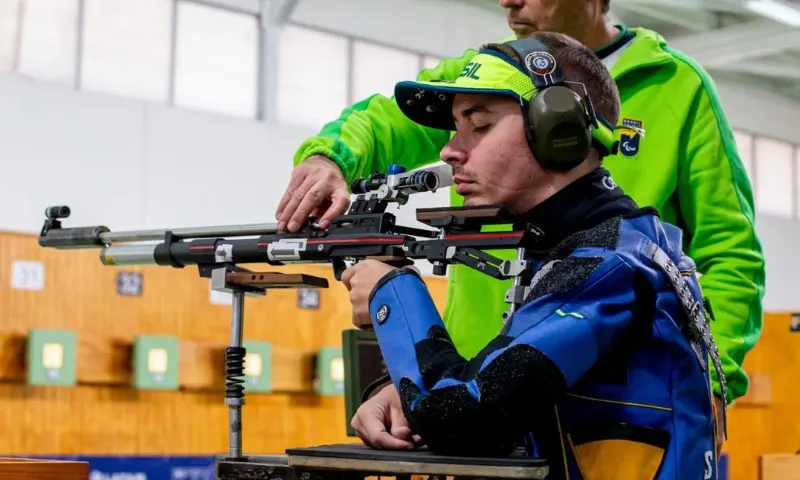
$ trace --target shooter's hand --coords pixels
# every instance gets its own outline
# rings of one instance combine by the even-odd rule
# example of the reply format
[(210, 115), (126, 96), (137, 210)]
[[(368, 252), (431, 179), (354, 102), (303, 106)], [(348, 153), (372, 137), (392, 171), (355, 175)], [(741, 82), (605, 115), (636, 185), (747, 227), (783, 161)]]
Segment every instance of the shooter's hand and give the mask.
[(276, 210), (276, 217), (278, 221), (277, 230), (284, 231), (296, 232), (301, 226), (312, 214), (320, 219), (319, 223), (321, 228), (327, 228), (333, 218), (344, 213), (348, 207), (350, 196), (347, 184), (341, 170), (332, 160), (320, 155), (314, 155), (293, 169), (290, 182)]
[(345, 270), (342, 274), (341, 280), (350, 293), (350, 299), (353, 311), (353, 325), (362, 330), (372, 328), (372, 324), (369, 309), (369, 299), (370, 293), (383, 276), (396, 268), (376, 260), (366, 259)]
[(399, 450), (412, 450), (420, 443), (420, 437), (413, 434), (403, 413), (399, 396), (394, 386), (389, 384), (361, 405), (351, 421), (351, 425), (358, 436), (366, 445), (376, 449)]

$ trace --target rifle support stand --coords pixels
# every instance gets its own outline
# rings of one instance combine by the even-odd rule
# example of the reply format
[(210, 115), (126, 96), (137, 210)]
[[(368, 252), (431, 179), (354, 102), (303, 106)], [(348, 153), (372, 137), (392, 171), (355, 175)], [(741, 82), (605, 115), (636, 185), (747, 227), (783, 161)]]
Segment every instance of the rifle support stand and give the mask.
[(268, 288), (328, 288), (328, 279), (304, 274), (261, 273), (249, 271), (237, 266), (227, 265), (220, 267), (200, 267), (201, 276), (206, 276), (210, 273), (212, 290), (232, 294), (231, 338), (230, 345), (226, 348), (225, 383), (225, 403), (229, 410), (229, 459), (242, 459), (242, 407), (245, 403), (244, 392), (244, 373), (246, 350), (243, 345), (244, 296), (265, 295)]

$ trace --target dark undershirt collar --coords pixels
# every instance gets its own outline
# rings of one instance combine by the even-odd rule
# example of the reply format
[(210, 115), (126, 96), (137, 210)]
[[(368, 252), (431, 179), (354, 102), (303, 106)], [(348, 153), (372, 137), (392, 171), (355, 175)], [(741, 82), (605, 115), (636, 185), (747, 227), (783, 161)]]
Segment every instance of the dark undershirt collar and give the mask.
[(602, 166), (579, 178), (523, 215), (524, 220), (534, 225), (544, 233), (544, 237), (534, 246), (533, 251), (545, 251), (551, 249), (569, 235), (591, 228), (612, 217), (633, 213), (639, 209), (635, 201), (624, 193), (613, 181), (609, 172)]

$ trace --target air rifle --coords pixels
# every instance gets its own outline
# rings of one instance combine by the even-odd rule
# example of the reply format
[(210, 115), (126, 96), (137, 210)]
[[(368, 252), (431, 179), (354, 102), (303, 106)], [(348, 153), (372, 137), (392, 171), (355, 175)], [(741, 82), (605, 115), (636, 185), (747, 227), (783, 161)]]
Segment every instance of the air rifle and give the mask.
[[(278, 232), (275, 224), (257, 224), (119, 232), (112, 232), (105, 226), (62, 228), (61, 221), (72, 213), (67, 206), (49, 207), (39, 240), (41, 247), (64, 249), (100, 248), (100, 263), (111, 266), (152, 264), (177, 268), (196, 264), (204, 278), (216, 267), (260, 263), (276, 266), (300, 263), (331, 263), (338, 281), (347, 263), (373, 258), (400, 264), (418, 260), (427, 260), (432, 263), (434, 275), (444, 275), (448, 264), (461, 263), (496, 278), (510, 278), (514, 276), (511, 266), (481, 250), (516, 249), (531, 243), (539, 233), (535, 227), (518, 223), (514, 215), (499, 206), (430, 208), (416, 209), (416, 220), (434, 229), (413, 228), (397, 224), (395, 215), (385, 211), (390, 203), (406, 204), (410, 193), (432, 192), (448, 183), (445, 166), (408, 172), (391, 165), (388, 174), (373, 173), (370, 177), (352, 182), (351, 189), (356, 196), (347, 213), (335, 218), (327, 228), (321, 229), (316, 218), (310, 218), (298, 232)], [(482, 227), (493, 224), (510, 224), (514, 227), (507, 231), (481, 232)]]
[[(503, 316), (507, 319), (523, 301), (530, 280), (524, 250), (535, 244), (541, 233), (536, 227), (521, 221), (501, 206), (427, 208), (417, 209), (415, 219), (431, 228), (415, 228), (398, 225), (394, 215), (385, 211), (390, 203), (404, 205), (413, 193), (432, 192), (451, 183), (450, 166), (443, 166), (406, 172), (403, 167), (392, 165), (385, 174), (376, 172), (366, 178), (353, 181), (349, 188), (356, 196), (347, 213), (335, 218), (327, 229), (320, 228), (316, 218), (310, 218), (298, 232), (278, 232), (276, 224), (256, 224), (116, 232), (103, 225), (65, 228), (60, 223), (72, 213), (67, 206), (48, 207), (39, 239), (40, 247), (61, 249), (99, 248), (102, 265), (158, 265), (179, 268), (196, 265), (202, 277), (211, 278), (211, 289), (232, 293), (232, 317), (231, 344), (226, 350), (226, 404), (229, 408), (229, 454), (231, 458), (241, 458), (241, 407), (244, 403), (243, 375), (245, 350), (242, 346), (244, 294), (264, 295), (267, 288), (328, 288), (327, 279), (303, 274), (261, 273), (248, 270), (241, 265), (257, 263), (278, 266), (301, 263), (332, 263), (335, 277), (339, 281), (347, 263), (372, 258), (395, 264), (407, 264), (417, 259), (432, 262), (434, 275), (444, 275), (449, 264), (462, 264), (497, 279), (513, 278), (513, 287), (505, 294), (509, 309)], [(516, 260), (502, 261), (482, 250), (517, 249)], [(489, 225), (512, 225), (509, 230), (484, 232), (482, 228)]]

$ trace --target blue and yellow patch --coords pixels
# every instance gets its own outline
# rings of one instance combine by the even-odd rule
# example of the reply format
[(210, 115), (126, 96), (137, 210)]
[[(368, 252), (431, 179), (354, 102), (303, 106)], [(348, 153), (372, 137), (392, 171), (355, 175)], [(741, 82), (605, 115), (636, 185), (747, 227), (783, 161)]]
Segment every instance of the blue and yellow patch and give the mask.
[(641, 140), (644, 136), (643, 121), (630, 118), (623, 118), (622, 123), (620, 128), (621, 132), (620, 137), (619, 151), (622, 155), (630, 157), (634, 156), (638, 153), (641, 144)]

